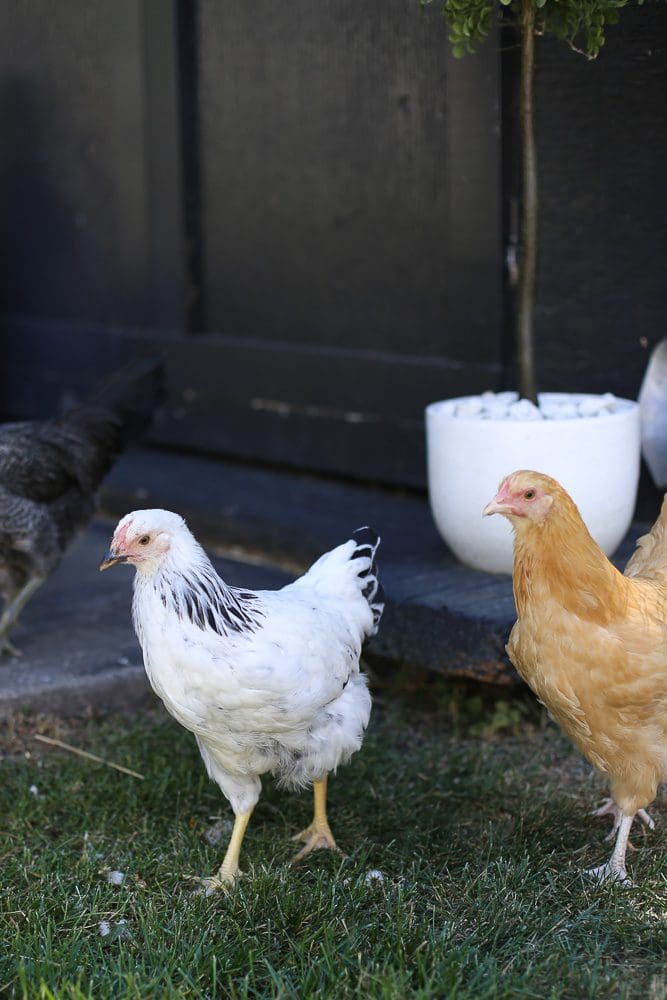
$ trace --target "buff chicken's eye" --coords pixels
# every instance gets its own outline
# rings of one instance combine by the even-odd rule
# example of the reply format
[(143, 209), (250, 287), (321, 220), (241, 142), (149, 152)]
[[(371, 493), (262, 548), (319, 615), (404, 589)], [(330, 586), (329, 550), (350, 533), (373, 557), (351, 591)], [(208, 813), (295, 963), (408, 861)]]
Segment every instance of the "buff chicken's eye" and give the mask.
[(139, 544), (143, 546), (147, 545), (150, 541), (150, 537), (148, 534), (141, 536), (139, 540)]
[(532, 500), (535, 496), (535, 490), (531, 489), (528, 490), (524, 492), (524, 499), (527, 500)]

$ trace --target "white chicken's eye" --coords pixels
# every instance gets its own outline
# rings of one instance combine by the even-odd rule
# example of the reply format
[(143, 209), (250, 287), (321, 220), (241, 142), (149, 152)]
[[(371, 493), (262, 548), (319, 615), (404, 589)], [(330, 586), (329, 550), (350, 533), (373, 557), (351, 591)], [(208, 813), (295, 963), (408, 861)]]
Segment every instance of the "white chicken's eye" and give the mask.
[(141, 536), (138, 541), (139, 541), (139, 544), (143, 546), (147, 545), (150, 541), (150, 537), (147, 533), (146, 535)]
[(531, 489), (525, 491), (524, 495), (524, 499), (528, 500), (532, 500), (535, 496), (535, 490)]

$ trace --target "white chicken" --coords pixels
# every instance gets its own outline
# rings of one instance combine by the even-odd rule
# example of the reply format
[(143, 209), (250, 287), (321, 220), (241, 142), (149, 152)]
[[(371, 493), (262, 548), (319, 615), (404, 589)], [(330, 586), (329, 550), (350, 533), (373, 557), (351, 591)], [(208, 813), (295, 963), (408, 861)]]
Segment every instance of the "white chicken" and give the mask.
[(135, 565), (133, 620), (150, 683), (171, 714), (194, 735), (210, 777), (215, 780), (235, 811), (235, 822), (226, 854), (217, 875), (204, 881), (207, 892), (233, 884), (239, 873), (239, 856), (245, 830), (261, 790), (260, 774), (271, 772), (288, 788), (314, 787), (314, 819), (308, 828), (294, 838), (306, 841), (295, 861), (317, 848), (337, 849), (326, 814), (327, 775), (360, 748), (372, 703), (359, 662), (363, 641), (376, 632), (383, 608), (383, 594), (374, 561), (380, 538), (369, 528), (359, 529), (350, 540), (323, 555), (302, 577), (278, 591), (252, 591), (229, 587), (217, 574), (208, 557), (178, 514), (162, 510), (139, 510), (122, 517), (100, 570), (121, 562)]

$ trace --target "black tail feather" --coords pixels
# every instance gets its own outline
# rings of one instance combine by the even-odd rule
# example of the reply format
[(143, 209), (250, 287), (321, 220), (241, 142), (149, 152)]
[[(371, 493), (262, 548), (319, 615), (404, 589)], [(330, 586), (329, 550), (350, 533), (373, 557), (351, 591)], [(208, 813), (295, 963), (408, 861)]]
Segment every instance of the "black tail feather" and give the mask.
[(374, 632), (376, 632), (384, 609), (385, 594), (382, 586), (378, 578), (378, 569), (376, 560), (377, 552), (381, 539), (371, 527), (365, 526), (354, 531), (352, 536), (357, 545), (351, 558), (366, 557), (371, 559), (371, 565), (359, 574), (360, 578), (366, 581), (362, 592), (366, 598), (373, 614)]

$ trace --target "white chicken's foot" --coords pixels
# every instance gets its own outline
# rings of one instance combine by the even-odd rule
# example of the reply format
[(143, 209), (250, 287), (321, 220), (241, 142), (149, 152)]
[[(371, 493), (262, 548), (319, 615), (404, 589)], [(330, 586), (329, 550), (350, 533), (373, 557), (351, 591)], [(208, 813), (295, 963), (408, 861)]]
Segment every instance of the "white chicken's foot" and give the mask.
[(196, 895), (203, 895), (207, 897), (221, 891), (226, 893), (231, 891), (236, 883), (237, 879), (244, 874), (239, 868), (235, 874), (223, 877), (219, 873), (214, 876), (199, 878), (199, 888)]
[(319, 849), (330, 849), (342, 854), (335, 841), (328, 822), (326, 810), (327, 777), (313, 783), (314, 801), (314, 819), (307, 828), (293, 836), (291, 840), (304, 841), (304, 846), (292, 859), (292, 864), (297, 863), (314, 850)]
[(317, 849), (330, 849), (342, 854), (343, 853), (338, 847), (327, 822), (323, 824), (316, 824), (314, 821), (310, 826), (292, 837), (292, 840), (300, 840), (305, 842), (304, 847), (295, 854), (291, 860), (293, 864), (298, 862), (303, 859), (306, 855)]
[(248, 823), (252, 813), (252, 809), (245, 813), (236, 815), (232, 832), (225, 856), (219, 870), (216, 875), (201, 879), (201, 891), (208, 897), (218, 891), (229, 891), (234, 885), (236, 881), (242, 874), (239, 867), (240, 850)]
[[(606, 815), (611, 815), (613, 819), (613, 824), (611, 830), (605, 839), (609, 840), (613, 839), (617, 832), (623, 815), (621, 810), (611, 798), (607, 798), (600, 807), (592, 811), (591, 815), (595, 817), (600, 817)], [(649, 813), (644, 809), (639, 809), (634, 817), (637, 818), (651, 830), (655, 829), (655, 823)]]
[(610, 859), (606, 864), (587, 870), (586, 874), (599, 883), (608, 882), (616, 882), (629, 888), (633, 884), (627, 873), (625, 861), (629, 835), (634, 816), (629, 816), (622, 813), (617, 828), (616, 842)]

